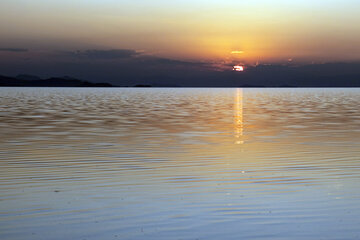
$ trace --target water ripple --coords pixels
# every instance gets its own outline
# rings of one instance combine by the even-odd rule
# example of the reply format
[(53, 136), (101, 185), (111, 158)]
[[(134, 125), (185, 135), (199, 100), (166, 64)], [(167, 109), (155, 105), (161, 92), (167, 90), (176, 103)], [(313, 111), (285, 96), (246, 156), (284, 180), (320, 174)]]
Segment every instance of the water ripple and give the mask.
[(187, 239), (357, 239), (359, 235), (360, 193), (357, 189), (360, 181), (360, 124), (360, 89), (121, 89), (29, 88), (0, 88), (0, 99), (0, 235), (1, 239)]

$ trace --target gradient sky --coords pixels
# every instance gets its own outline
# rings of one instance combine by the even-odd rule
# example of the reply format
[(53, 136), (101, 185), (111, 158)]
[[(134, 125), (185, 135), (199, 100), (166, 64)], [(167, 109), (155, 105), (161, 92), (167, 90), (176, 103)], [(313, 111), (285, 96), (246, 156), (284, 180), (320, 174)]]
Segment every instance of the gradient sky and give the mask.
[[(19, 48), (29, 49), (34, 52), (69, 51), (92, 49), (131, 49), (153, 55), (181, 60), (214, 60), (236, 58), (249, 62), (262, 61), (285, 61), (290, 58), (301, 61), (351, 61), (360, 59), (360, 1), (354, 0), (223, 0), (78, 0), (1, 0), (0, 5), (0, 49)], [(241, 50), (244, 54), (230, 54), (230, 51)]]

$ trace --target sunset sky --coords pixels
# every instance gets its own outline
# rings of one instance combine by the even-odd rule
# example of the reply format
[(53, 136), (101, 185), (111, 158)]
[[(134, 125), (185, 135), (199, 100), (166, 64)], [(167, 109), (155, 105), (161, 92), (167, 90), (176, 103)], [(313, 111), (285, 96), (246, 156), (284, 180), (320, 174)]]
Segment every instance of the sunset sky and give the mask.
[[(266, 63), (293, 61), (304, 63), (344, 61), (360, 61), (360, 2), (356, 0), (244, 0), (85, 0), (1, 0), (0, 5), (0, 62), (19, 64), (18, 60), (37, 61), (65, 61), (64, 53), (73, 53), (84, 56), (92, 55), (88, 51), (126, 50), (131, 56), (153, 56), (180, 61), (195, 61), (226, 62), (230, 59), (245, 63), (268, 62)], [(114, 58), (123, 56), (123, 52), (116, 52)], [(110, 52), (104, 52), (107, 57)]]
[(243, 58), (251, 59), (275, 59), (292, 58), (342, 60), (358, 59), (360, 51), (360, 14), (360, 2), (355, 0), (296, 0), (292, 1), (282, 0), (174, 0), (170, 1), (158, 0), (51, 0), (2, 0), (0, 4), (0, 42), (3, 47), (29, 48), (39, 50), (62, 50), (94, 48), (109, 49), (127, 49), (144, 50), (150, 53), (168, 57), (196, 59), (226, 58), (232, 50), (244, 50)]

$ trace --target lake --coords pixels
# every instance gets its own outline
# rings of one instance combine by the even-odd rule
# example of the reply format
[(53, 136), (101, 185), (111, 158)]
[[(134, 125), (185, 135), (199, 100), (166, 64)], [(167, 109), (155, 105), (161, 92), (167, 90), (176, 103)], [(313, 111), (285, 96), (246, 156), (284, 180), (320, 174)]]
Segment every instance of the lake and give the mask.
[(360, 89), (283, 89), (129, 88), (0, 88), (0, 240), (123, 239), (127, 240), (276, 239), (360, 239)]

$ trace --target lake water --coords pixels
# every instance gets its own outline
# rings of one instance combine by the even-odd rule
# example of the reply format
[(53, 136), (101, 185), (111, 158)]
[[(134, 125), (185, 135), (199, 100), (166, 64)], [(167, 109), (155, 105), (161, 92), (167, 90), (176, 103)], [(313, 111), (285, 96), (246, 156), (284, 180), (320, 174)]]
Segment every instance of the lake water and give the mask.
[(128, 240), (267, 239), (360, 239), (360, 89), (199, 89), (65, 88), (0, 88), (0, 239), (5, 240), (73, 240), (123, 239)]

